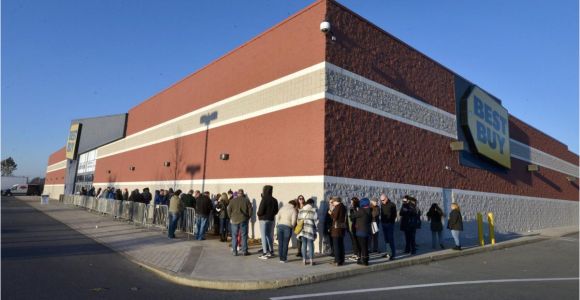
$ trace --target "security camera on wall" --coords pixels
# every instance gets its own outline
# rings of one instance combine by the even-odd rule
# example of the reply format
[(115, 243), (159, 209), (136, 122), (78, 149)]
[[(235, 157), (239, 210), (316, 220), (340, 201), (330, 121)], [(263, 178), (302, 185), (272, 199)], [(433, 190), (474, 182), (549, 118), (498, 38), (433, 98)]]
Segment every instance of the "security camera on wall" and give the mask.
[(322, 23), (321, 21), (320, 28), (321, 32), (325, 33), (325, 34), (330, 32), (331, 30), (331, 26), (329, 22), (325, 21), (323, 21)]
[(323, 21), (320, 25), (320, 31), (326, 35), (330, 35), (332, 41), (335, 41), (336, 39), (331, 29), (331, 24), (327, 21)]

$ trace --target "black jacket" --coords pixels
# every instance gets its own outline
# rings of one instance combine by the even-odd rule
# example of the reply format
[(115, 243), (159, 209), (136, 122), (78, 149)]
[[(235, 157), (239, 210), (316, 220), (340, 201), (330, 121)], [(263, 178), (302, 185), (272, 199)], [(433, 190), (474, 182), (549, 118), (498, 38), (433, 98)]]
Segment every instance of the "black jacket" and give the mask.
[(463, 225), (462, 218), (461, 214), (459, 210), (455, 209), (450, 212), (447, 228), (451, 230), (454, 230), (463, 231)]
[(427, 214), (427, 216), (431, 223), (430, 226), (431, 231), (438, 232), (443, 230), (442, 219), (443, 213), (441, 210), (435, 209), (430, 209)]
[(273, 186), (266, 185), (263, 189), (262, 198), (258, 210), (257, 215), (259, 220), (270, 221), (274, 221), (274, 218), (278, 212), (278, 203), (277, 199), (272, 196)]
[(355, 231), (356, 229), (355, 235), (358, 237), (365, 237), (369, 236), (371, 223), (371, 212), (370, 208), (360, 208), (354, 213), (355, 225)]
[(143, 202), (143, 203), (148, 204), (151, 202), (152, 198), (152, 197), (151, 193), (147, 190), (146, 190), (141, 193), (141, 198)]
[(381, 204), (381, 223), (383, 223), (394, 224), (396, 219), (397, 215), (396, 205), (391, 201), (389, 201), (385, 204)]
[(186, 193), (188, 194), (182, 194), (182, 200), (184, 203), (185, 207), (191, 207), (195, 208), (194, 205), (195, 200), (192, 194)]
[(208, 218), (212, 208), (212, 204), (210, 198), (205, 195), (201, 194), (198, 198), (196, 202), (196, 206), (195, 211), (197, 215)]
[(412, 230), (416, 230), (419, 222), (420, 214), (419, 210), (415, 207), (407, 203), (408, 204), (403, 204), (399, 213), (401, 217), (400, 224), (400, 230), (403, 231)]

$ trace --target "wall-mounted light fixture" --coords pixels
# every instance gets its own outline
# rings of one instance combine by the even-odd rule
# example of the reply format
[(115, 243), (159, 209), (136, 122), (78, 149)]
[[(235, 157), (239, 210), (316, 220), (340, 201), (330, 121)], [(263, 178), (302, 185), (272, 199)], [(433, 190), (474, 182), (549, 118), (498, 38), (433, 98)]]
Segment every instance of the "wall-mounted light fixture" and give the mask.
[(135, 167), (134, 166), (130, 166), (129, 169), (130, 171), (134, 171), (135, 169)]
[(169, 161), (165, 161), (163, 164), (163, 166), (168, 167), (170, 166), (170, 162)]
[(570, 182), (576, 182), (577, 178), (573, 176), (567, 176), (566, 179)]
[(107, 174), (111, 174), (111, 170), (107, 170)]
[(454, 141), (450, 143), (450, 147), (452, 151), (461, 151), (465, 149), (465, 146), (463, 141)]
[(527, 170), (530, 172), (538, 172), (540, 168), (539, 167), (539, 166), (535, 164), (531, 164), (527, 166)]
[(227, 153), (221, 153), (220, 156), (220, 160), (229, 160), (229, 154)]

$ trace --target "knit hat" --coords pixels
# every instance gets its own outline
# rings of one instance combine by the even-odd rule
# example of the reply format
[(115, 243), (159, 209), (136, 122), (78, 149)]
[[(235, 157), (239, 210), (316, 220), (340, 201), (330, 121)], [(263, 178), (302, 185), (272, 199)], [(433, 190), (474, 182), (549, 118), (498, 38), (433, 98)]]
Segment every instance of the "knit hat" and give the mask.
[(370, 203), (370, 202), (368, 198), (362, 198), (359, 203), (360, 207), (365, 208), (365, 207), (369, 207)]

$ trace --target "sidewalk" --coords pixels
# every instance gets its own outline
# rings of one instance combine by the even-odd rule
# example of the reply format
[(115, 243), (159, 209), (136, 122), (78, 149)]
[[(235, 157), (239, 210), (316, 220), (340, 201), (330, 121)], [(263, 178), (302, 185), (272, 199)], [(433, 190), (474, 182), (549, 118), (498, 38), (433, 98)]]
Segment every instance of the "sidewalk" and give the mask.
[(300, 258), (295, 257), (296, 249), (290, 249), (287, 264), (281, 264), (277, 257), (267, 260), (258, 259), (258, 246), (254, 246), (249, 249), (252, 255), (235, 257), (230, 253), (229, 243), (223, 243), (208, 234), (208, 240), (202, 241), (189, 240), (183, 233), (173, 240), (169, 239), (160, 230), (145, 228), (70, 206), (66, 206), (51, 199), (48, 205), (41, 205), (38, 197), (18, 197), (23, 201), (46, 214), (123, 255), (130, 260), (156, 273), (165, 278), (180, 284), (196, 287), (225, 290), (250, 290), (278, 288), (318, 282), (381, 270), (391, 269), (499, 249), (536, 242), (577, 232), (577, 227), (569, 227), (553, 228), (538, 232), (534, 232), (509, 240), (500, 242), (493, 246), (476, 247), (473, 241), (469, 241), (463, 251), (443, 250), (430, 252), (430, 246), (423, 244), (415, 256), (398, 256), (397, 260), (389, 261), (376, 255), (371, 257), (370, 266), (366, 267), (350, 262), (340, 267), (331, 266), (332, 257), (322, 256), (315, 258), (316, 266), (303, 266)]

